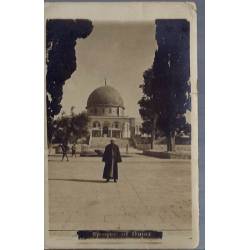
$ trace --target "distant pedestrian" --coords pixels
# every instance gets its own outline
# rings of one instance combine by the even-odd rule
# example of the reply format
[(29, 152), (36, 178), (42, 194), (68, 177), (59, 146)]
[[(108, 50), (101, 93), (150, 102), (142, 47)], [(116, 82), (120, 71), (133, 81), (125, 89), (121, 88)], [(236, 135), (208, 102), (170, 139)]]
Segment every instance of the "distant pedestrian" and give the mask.
[(128, 154), (129, 145), (127, 143), (126, 148), (126, 154)]
[(114, 182), (117, 182), (118, 178), (118, 162), (120, 162), (122, 161), (119, 149), (119, 147), (115, 144), (113, 139), (111, 139), (110, 144), (105, 147), (105, 152), (104, 152), (102, 161), (105, 162), (104, 170), (103, 174), (103, 178), (106, 179), (106, 180), (108, 183), (110, 179), (114, 179)]
[(68, 148), (68, 147), (67, 143), (64, 143), (60, 145), (60, 146), (62, 150), (62, 162), (65, 156), (68, 162), (69, 161), (68, 158), (67, 154)]
[(72, 152), (72, 158), (74, 155), (76, 159), (76, 144), (74, 143), (71, 148)]

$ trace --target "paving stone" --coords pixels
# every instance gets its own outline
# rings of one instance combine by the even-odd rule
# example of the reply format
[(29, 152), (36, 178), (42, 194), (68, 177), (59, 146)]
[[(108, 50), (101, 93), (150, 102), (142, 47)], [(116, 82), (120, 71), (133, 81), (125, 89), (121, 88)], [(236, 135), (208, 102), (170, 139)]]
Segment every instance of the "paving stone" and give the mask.
[(71, 232), (75, 230), (86, 229), (129, 229), (178, 230), (191, 230), (191, 167), (190, 160), (174, 160), (153, 158), (137, 154), (134, 154), (129, 157), (123, 158), (123, 162), (119, 164), (119, 178), (118, 183), (105, 183), (102, 179), (103, 164), (100, 157), (82, 157), (70, 159), (70, 162), (60, 161), (59, 157), (54, 156), (49, 158), (49, 227), (51, 235), (60, 234), (59, 232), (65, 230)]

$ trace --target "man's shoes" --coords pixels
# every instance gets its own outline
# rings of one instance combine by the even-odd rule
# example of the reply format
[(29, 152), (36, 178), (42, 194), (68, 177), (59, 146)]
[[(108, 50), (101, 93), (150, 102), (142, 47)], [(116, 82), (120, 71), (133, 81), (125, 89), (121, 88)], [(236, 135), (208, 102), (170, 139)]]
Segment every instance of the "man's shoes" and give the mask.
[(114, 179), (115, 184), (117, 181), (117, 179)]
[(109, 182), (109, 179), (106, 179), (106, 182)]

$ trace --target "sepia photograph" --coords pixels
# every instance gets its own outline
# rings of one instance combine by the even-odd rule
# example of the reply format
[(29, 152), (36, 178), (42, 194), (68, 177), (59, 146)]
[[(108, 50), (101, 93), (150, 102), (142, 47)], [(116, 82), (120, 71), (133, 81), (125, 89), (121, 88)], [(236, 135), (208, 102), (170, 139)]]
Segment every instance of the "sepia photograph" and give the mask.
[(45, 116), (46, 137), (45, 142), (45, 248), (132, 249), (195, 248), (199, 242), (198, 183), (198, 141), (196, 50), (196, 15), (194, 3), (174, 3), (133, 3), (130, 7), (135, 11), (127, 11), (128, 4), (101, 3), (62, 4), (48, 3), (45, 8), (45, 101), (46, 105)]

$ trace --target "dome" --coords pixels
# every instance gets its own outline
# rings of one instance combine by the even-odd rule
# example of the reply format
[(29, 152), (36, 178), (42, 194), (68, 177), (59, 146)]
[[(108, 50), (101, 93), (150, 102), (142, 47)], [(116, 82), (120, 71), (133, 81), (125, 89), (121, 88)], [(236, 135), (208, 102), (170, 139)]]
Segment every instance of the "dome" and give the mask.
[(94, 90), (90, 95), (87, 101), (87, 108), (92, 107), (103, 106), (107, 106), (120, 107), (124, 108), (124, 105), (123, 100), (121, 96), (117, 90), (110, 86), (103, 86)]

